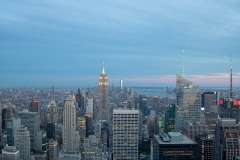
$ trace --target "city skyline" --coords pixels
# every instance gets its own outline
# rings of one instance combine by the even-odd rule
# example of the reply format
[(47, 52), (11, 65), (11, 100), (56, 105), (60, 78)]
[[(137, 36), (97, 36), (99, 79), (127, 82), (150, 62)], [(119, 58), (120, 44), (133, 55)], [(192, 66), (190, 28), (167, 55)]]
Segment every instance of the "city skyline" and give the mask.
[(97, 86), (102, 63), (104, 60), (109, 80), (109, 87), (112, 83), (119, 88), (119, 80), (123, 79), (123, 86), (139, 86), (154, 87), (175, 86), (175, 80), (176, 74), (182, 74), (183, 51), (184, 49), (185, 77), (201, 87), (210, 86), (228, 87), (230, 82), (230, 54), (232, 55), (233, 65), (233, 87), (240, 87), (240, 56), (239, 52), (240, 32), (239, 12), (240, 2), (236, 1), (192, 1), (188, 0), (180, 1), (155, 1), (151, 2), (127, 1), (104, 1), (100, 2), (84, 1), (61, 1), (47, 1), (35, 2), (27, 0), (23, 1), (0, 1), (0, 15), (0, 47), (1, 59), (0, 68), (1, 72), (0, 87), (25, 86)]

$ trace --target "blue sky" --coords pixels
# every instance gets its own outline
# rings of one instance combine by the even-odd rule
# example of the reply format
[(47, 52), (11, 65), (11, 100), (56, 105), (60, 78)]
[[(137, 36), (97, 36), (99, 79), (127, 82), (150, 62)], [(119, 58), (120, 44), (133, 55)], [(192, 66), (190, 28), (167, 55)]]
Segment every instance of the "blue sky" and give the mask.
[(37, 1), (26, 0), (18, 1), (12, 1), (0, 1), (0, 86), (76, 86), (80, 87), (97, 85), (102, 68), (102, 62), (104, 61), (107, 74), (109, 78), (109, 83), (119, 87), (119, 79), (123, 79), (124, 86), (175, 86), (175, 74), (182, 74), (182, 52), (184, 48), (185, 62), (185, 76), (199, 86), (229, 86), (229, 69), (230, 53), (232, 54), (233, 64), (233, 86), (240, 86), (240, 1), (228, 0), (229, 1), (219, 0), (210, 1), (204, 0), (176, 0), (170, 1), (166, 0), (150, 1), (104, 1), (73, 1), (49, 0)]

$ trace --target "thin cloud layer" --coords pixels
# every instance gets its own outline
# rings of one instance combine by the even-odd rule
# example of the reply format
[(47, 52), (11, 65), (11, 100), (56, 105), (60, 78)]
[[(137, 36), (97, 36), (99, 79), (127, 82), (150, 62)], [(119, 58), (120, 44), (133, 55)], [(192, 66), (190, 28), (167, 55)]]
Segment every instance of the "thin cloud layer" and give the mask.
[[(58, 77), (67, 77), (60, 85), (68, 86), (78, 85), (93, 86), (97, 84), (98, 78), (89, 81), (87, 77), (98, 77), (101, 72), (102, 61), (105, 61), (107, 74), (112, 82), (119, 83), (114, 79), (123, 78), (130, 85), (134, 84), (146, 86), (151, 84), (157, 86), (174, 85), (176, 80), (170, 80), (168, 75), (182, 74), (183, 49), (184, 49), (185, 75), (200, 75), (193, 78), (196, 84), (211, 85), (217, 84), (221, 86), (227, 82), (227, 77), (222, 75), (214, 77), (211, 73), (228, 73), (230, 56), (232, 54), (234, 72), (239, 73), (240, 51), (239, 47), (240, 37), (240, 10), (239, 12), (240, 2), (236, 1), (193, 1), (189, 0), (179, 1), (153, 1), (149, 2), (129, 1), (60, 1), (55, 0), (38, 2), (34, 1), (25, 0), (21, 1), (0, 1), (0, 45), (1, 61), (0, 65), (1, 71), (1, 86), (22, 86), (30, 84), (41, 85), (50, 85), (58, 84)], [(28, 78), (33, 76), (50, 77), (43, 80)], [(236, 84), (240, 83), (237, 78)], [(154, 75), (161, 75), (155, 78)], [(212, 79), (211, 82), (205, 79)]]

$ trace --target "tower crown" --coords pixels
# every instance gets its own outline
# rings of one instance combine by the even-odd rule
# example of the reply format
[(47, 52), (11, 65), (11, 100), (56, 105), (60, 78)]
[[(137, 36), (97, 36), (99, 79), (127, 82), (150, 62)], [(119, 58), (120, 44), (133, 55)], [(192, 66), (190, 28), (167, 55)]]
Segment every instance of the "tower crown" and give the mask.
[(102, 72), (102, 74), (107, 74), (105, 72), (104, 63), (103, 61)]

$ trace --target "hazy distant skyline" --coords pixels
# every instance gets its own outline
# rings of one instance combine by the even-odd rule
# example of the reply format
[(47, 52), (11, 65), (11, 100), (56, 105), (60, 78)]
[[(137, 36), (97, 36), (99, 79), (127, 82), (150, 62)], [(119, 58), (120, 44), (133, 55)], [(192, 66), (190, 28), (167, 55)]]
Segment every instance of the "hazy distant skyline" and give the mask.
[(182, 74), (182, 51), (184, 48), (185, 70), (185, 77), (201, 87), (208, 86), (229, 86), (230, 54), (232, 54), (233, 66), (233, 87), (240, 87), (240, 1), (234, 0), (225, 1), (221, 0), (207, 1), (193, 0), (171, 1), (123, 1), (62, 1), (52, 0), (34, 1), (26, 0), (14, 1), (0, 1), (0, 87), (13, 86), (77, 86), (81, 87), (98, 85), (98, 81), (102, 70), (102, 62), (105, 62), (106, 73), (109, 79), (109, 85), (119, 86), (119, 80), (123, 79), (123, 86), (175, 86), (176, 81), (175, 74)]

